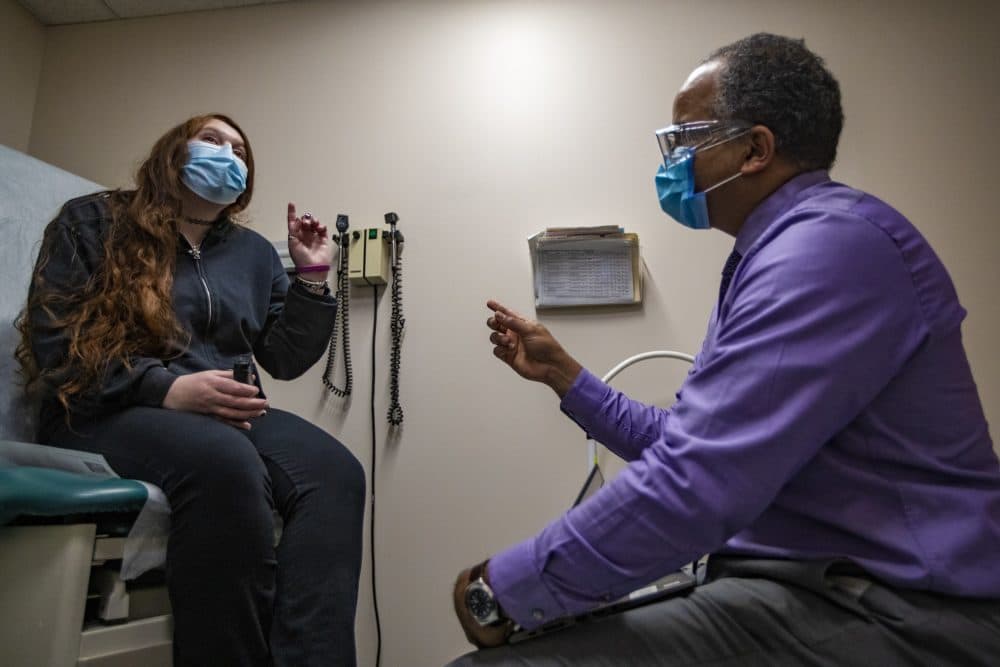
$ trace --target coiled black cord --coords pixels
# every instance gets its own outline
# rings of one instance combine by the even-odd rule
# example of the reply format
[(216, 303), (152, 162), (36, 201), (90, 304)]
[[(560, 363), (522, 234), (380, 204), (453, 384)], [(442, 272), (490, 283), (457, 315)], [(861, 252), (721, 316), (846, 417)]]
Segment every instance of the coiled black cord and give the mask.
[(339, 262), (337, 274), (337, 287), (336, 296), (339, 313), (341, 336), (344, 357), (345, 375), (345, 384), (343, 388), (335, 387), (334, 380), (336, 349), (338, 333), (336, 323), (330, 336), (326, 366), (322, 378), (323, 385), (333, 394), (340, 397), (346, 397), (351, 395), (353, 384), (353, 373), (350, 346), (349, 309), (350, 294), (348, 270), (348, 260), (347, 235), (344, 231), (340, 236), (340, 245)]
[(399, 381), (401, 362), (401, 348), (402, 336), (405, 325), (405, 319), (402, 312), (402, 264), (401, 260), (402, 240), (402, 234), (395, 231), (399, 256), (392, 268), (391, 301), (391, 321), (390, 325), (391, 335), (390, 380), (390, 404), (387, 414), (387, 419), (390, 425), (395, 426), (401, 425), (403, 421), (403, 412), (399, 399)]

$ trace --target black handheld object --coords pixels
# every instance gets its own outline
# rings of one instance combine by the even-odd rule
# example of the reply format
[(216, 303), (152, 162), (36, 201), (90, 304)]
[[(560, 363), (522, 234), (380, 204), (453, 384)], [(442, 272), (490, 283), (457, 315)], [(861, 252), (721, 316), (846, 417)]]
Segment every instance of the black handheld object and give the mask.
[(349, 227), (349, 219), (348, 215), (338, 213), (335, 226), (339, 234), (339, 244), (345, 247), (348, 245), (348, 236), (346, 233)]
[(252, 384), (251, 377), (251, 363), (249, 355), (239, 356), (234, 362), (233, 367), (233, 378), (238, 382), (246, 384)]

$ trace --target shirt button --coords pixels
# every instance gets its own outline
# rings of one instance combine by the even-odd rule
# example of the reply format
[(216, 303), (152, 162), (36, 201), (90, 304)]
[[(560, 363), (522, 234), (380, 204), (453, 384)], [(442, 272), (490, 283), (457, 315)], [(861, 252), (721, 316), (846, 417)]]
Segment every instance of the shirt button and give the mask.
[(540, 608), (536, 608), (532, 610), (532, 617), (536, 620), (540, 620), (544, 619), (545, 614), (544, 614), (543, 610), (539, 609)]

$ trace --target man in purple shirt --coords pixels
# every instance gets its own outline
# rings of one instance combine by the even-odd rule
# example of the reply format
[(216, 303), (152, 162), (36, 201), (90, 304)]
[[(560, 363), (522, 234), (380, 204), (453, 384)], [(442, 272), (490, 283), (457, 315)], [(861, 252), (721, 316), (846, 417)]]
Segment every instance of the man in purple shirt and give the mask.
[(503, 645), (515, 625), (529, 629), (615, 599), (710, 552), (703, 584), (684, 596), (580, 625), (527, 642), (469, 654), (453, 665), (996, 664), (1000, 657), (1000, 470), (959, 331), (965, 315), (947, 272), (924, 238), (899, 212), (871, 196), (829, 179), (843, 120), (838, 83), (803, 41), (759, 33), (716, 51), (692, 73), (674, 100), (673, 125), (657, 133), (665, 160), (656, 179), (662, 209), (688, 228), (716, 228), (736, 237), (704, 344), (672, 407), (663, 410), (633, 401), (583, 369), (542, 326), (490, 301), (493, 352), (523, 377), (548, 384), (562, 399), (561, 408), (587, 432), (630, 463), (612, 483), (531, 538), (460, 574), (454, 590), (456, 612), (468, 639), (481, 648)]

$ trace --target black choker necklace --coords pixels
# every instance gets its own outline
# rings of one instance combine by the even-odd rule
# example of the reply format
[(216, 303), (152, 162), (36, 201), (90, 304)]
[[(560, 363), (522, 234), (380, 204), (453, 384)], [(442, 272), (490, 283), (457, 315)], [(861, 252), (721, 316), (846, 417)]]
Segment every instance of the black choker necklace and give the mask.
[(205, 226), (210, 226), (215, 224), (217, 220), (205, 220), (197, 219), (189, 217), (186, 217), (185, 220), (193, 224)]

